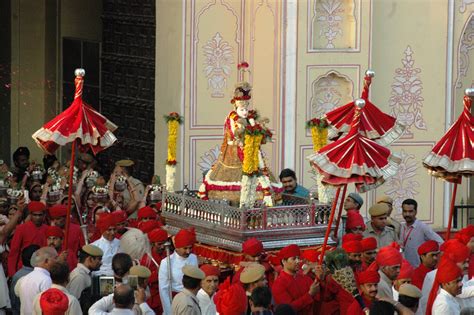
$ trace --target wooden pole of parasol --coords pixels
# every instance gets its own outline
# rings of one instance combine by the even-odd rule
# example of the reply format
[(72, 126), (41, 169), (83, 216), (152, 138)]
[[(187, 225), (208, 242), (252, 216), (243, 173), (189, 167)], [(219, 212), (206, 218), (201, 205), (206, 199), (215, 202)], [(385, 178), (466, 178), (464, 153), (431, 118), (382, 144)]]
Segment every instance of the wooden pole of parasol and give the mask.
[(445, 240), (446, 241), (450, 239), (450, 234), (452, 223), (454, 211), (455, 198), (457, 193), (457, 188), (458, 184), (456, 183), (454, 183), (452, 194), (451, 198), (450, 211), (448, 219), (448, 225), (446, 233)]
[(331, 208), (330, 217), (328, 222), (326, 231), (324, 239), (323, 245), (320, 256), (319, 263), (321, 265), (324, 259), (324, 255), (325, 253), (328, 240), (334, 218), (335, 210), (336, 210), (337, 202), (338, 201), (341, 188), (339, 187), (338, 186), (336, 193), (336, 195)]
[(335, 230), (333, 235), (336, 239), (337, 238), (339, 226), (340, 226), (341, 216), (343, 207), (346, 194), (347, 188), (347, 184), (345, 184), (342, 192), (342, 196), (339, 208), (338, 215), (336, 223)]
[(72, 143), (72, 147), (70, 164), (69, 175), (68, 199), (67, 208), (66, 220), (65, 229), (65, 236), (63, 246), (64, 250), (68, 249), (67, 248), (69, 237), (70, 218), (71, 214), (72, 197), (73, 181), (74, 168), (75, 154), (77, 138)]

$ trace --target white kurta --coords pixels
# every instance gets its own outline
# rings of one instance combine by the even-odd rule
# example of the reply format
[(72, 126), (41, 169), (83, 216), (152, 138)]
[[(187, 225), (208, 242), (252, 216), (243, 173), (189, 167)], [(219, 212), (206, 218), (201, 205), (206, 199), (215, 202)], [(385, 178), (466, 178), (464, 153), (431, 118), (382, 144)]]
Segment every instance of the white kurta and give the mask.
[(432, 311), (432, 315), (459, 315), (461, 311), (460, 306), (456, 300), (457, 299), (443, 289), (440, 290), (433, 304)]
[[(423, 284), (422, 291), (422, 297), (421, 297), (418, 310), (416, 314), (425, 314), (427, 303), (431, 289), (433, 285), (435, 277), (436, 277), (437, 269), (434, 269), (426, 274)], [(466, 275), (462, 279), (463, 284), (462, 293), (455, 298), (458, 299), (458, 303), (464, 307), (472, 306), (474, 302), (474, 287), (471, 285), (474, 285), (474, 281), (469, 281)]]
[[(64, 315), (72, 315), (81, 314), (82, 312), (79, 301), (72, 295), (71, 295), (65, 287), (59, 285), (53, 284), (52, 284), (51, 288), (54, 288), (59, 290), (63, 292), (68, 298), (68, 308)], [(42, 313), (41, 309), (39, 300), (40, 302), (41, 293), (39, 293), (35, 298), (33, 303), (33, 307), (35, 314), (42, 314)]]
[[(10, 298), (8, 293), (9, 291), (7, 281), (3, 267), (3, 266), (0, 262), (0, 308), (5, 308), (3, 307), (9, 308), (11, 307)], [(4, 245), (0, 245), (0, 254), (1, 254), (5, 251), (5, 247)]]
[(52, 283), (49, 271), (43, 268), (39, 267), (35, 267), (33, 271), (20, 279), (17, 283), (15, 287), (15, 293), (20, 299), (21, 303), (21, 307), (20, 311), (22, 315), (28, 315), (33, 314), (33, 300), (36, 295), (50, 288)]
[[(94, 303), (89, 309), (88, 314), (95, 315), (99, 315), (118, 314), (122, 310), (115, 307), (113, 300), (113, 293), (102, 298)], [(130, 310), (131, 314), (150, 315), (155, 315), (155, 313), (149, 306), (146, 302), (134, 305), (133, 310)]]
[(213, 300), (215, 294), (211, 297), (202, 289), (200, 289), (197, 294), (196, 296), (198, 300), (202, 315), (214, 315), (218, 314), (216, 308), (216, 306)]
[(112, 259), (115, 254), (119, 251), (120, 242), (121, 241), (115, 238), (111, 241), (106, 240), (103, 236), (91, 244), (96, 246), (100, 248), (103, 252), (102, 260), (102, 264), (99, 270), (93, 272), (93, 275), (97, 275), (112, 276), (114, 275), (112, 268)]
[(198, 263), (197, 256), (191, 253), (188, 258), (181, 257), (175, 252), (170, 256), (171, 276), (171, 284), (169, 280), (168, 267), (168, 259), (164, 258), (161, 262), (159, 270), (159, 291), (163, 309), (163, 314), (167, 315), (171, 315), (171, 301), (169, 297), (169, 288), (171, 287), (171, 292), (180, 292), (183, 290), (182, 279), (183, 275), (182, 268), (186, 265), (193, 265), (197, 267)]

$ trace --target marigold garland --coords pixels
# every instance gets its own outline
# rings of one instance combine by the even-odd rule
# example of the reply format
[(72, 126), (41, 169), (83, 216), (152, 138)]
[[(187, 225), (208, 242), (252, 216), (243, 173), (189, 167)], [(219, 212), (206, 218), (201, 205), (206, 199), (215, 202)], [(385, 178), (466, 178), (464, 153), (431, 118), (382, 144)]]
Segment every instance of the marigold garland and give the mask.
[(166, 165), (176, 165), (177, 138), (178, 130), (179, 125), (183, 122), (183, 117), (176, 113), (177, 112), (173, 112), (168, 115), (164, 116), (166, 122), (168, 126), (168, 141), (167, 156)]
[(314, 152), (318, 152), (321, 148), (327, 144), (328, 130), (328, 125), (327, 121), (323, 118), (322, 119), (316, 118), (314, 118), (306, 122), (306, 127), (310, 129), (312, 138)]

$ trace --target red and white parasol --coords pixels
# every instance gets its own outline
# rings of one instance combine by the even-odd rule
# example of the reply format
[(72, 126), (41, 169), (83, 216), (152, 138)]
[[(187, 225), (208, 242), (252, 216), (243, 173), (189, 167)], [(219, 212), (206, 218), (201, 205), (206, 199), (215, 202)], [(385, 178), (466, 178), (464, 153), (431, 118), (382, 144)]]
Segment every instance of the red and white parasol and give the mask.
[(399, 157), (395, 155), (387, 148), (366, 137), (361, 130), (363, 119), (363, 110), (366, 103), (364, 99), (359, 99), (354, 102), (355, 108), (351, 126), (349, 133), (345, 136), (325, 146), (314, 154), (308, 157), (311, 163), (320, 173), (324, 175), (323, 183), (329, 184), (335, 186), (345, 185), (350, 183), (354, 183), (359, 191), (363, 192), (375, 188), (380, 185), (388, 178), (392, 176), (397, 172), (400, 161)]
[(446, 239), (449, 239), (454, 208), (454, 203), (457, 190), (457, 186), (461, 181), (463, 176), (470, 176), (474, 174), (474, 118), (471, 113), (471, 106), (474, 95), (474, 88), (466, 89), (463, 101), (464, 107), (463, 111), (457, 120), (448, 130), (445, 134), (435, 145), (429, 154), (423, 159), (423, 166), (428, 169), (431, 175), (445, 180), (454, 184), (449, 217)]
[[(363, 135), (360, 130), (362, 119), (362, 111), (366, 103), (363, 99), (354, 100), (355, 110), (352, 119), (351, 127), (347, 135), (325, 146), (315, 153), (308, 157), (311, 165), (317, 169), (323, 176), (322, 182), (331, 185), (338, 186), (335, 198), (333, 202), (326, 232), (323, 244), (323, 248), (320, 261), (321, 264), (324, 256), (324, 249), (327, 244), (332, 224), (334, 219), (336, 206), (340, 195), (341, 187), (344, 187), (344, 195), (346, 190), (347, 184), (354, 183), (357, 189), (362, 192), (375, 188), (383, 183), (387, 178), (392, 176), (397, 172), (401, 159), (397, 156), (392, 154), (390, 150)], [(339, 215), (335, 230), (335, 235), (337, 232), (342, 208), (339, 208)]]
[[(406, 127), (398, 122), (395, 118), (383, 112), (368, 99), (370, 86), (375, 73), (368, 69), (364, 78), (364, 86), (361, 98), (365, 101), (365, 105), (361, 112), (361, 119), (359, 129), (362, 134), (366, 137), (373, 140), (382, 145), (387, 146), (396, 140), (401, 137)], [(356, 105), (353, 101), (345, 105), (339, 107), (325, 114), (325, 117), (329, 125), (329, 137), (332, 139), (337, 139), (343, 134), (348, 132), (351, 126), (356, 110)]]
[(82, 97), (85, 72), (84, 69), (75, 69), (75, 94), (73, 103), (64, 111), (33, 134), (32, 137), (43, 151), (49, 154), (53, 154), (61, 146), (72, 143), (72, 147), (70, 167), (67, 212), (65, 238), (64, 245), (67, 246), (69, 232), (71, 202), (72, 198), (73, 176), (75, 154), (76, 146), (82, 151), (86, 152), (89, 148), (95, 154), (111, 146), (117, 140), (112, 132), (117, 129), (117, 126), (108, 120), (90, 106), (83, 102)]

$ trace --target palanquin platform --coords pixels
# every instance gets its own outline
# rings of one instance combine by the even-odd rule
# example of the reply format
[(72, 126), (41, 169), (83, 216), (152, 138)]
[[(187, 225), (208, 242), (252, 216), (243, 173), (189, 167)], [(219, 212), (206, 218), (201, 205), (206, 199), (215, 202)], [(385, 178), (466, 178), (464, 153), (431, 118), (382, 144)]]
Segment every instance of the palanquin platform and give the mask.
[(242, 245), (245, 240), (254, 237), (262, 241), (265, 250), (270, 251), (277, 250), (289, 244), (296, 244), (302, 247), (314, 247), (322, 244), (330, 211), (330, 205), (319, 203), (315, 200), (295, 197), (290, 195), (283, 195), (283, 205), (272, 207), (267, 207), (257, 203), (255, 208), (243, 209), (231, 206), (224, 200), (201, 200), (196, 195), (198, 191), (172, 192), (174, 193), (164, 191), (162, 197), (162, 215), (166, 220), (169, 232), (174, 235), (180, 228), (195, 227), (198, 244), (196, 249), (200, 252), (220, 249), (224, 252), (241, 253)]

